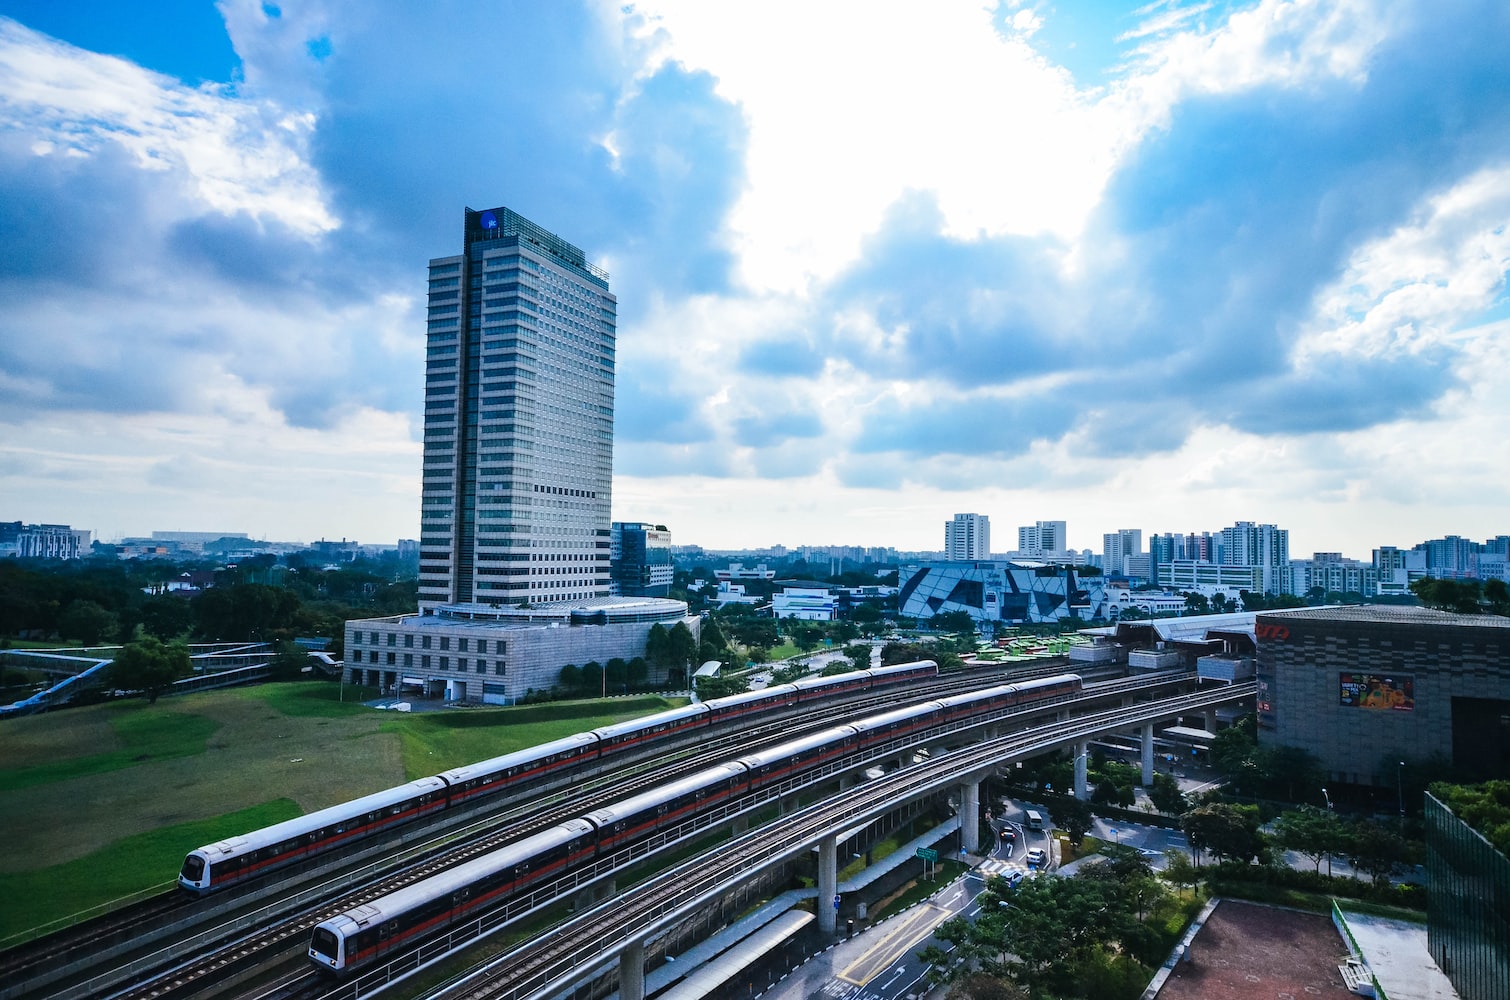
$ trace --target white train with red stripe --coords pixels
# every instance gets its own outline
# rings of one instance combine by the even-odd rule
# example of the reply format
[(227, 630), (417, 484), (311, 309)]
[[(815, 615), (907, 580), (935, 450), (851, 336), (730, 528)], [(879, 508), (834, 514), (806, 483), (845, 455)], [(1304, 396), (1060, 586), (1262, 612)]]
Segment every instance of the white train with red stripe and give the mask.
[(1035, 702), (1078, 694), (1083, 686), (1079, 675), (1067, 674), (996, 687), (911, 706), (819, 732), (721, 764), (591, 812), (582, 817), (446, 871), (318, 924), (312, 934), (307, 956), (319, 967), (342, 973), (491, 906), (562, 872), (563, 865), (589, 861), (656, 837), (672, 843), (695, 828), (682, 826), (720, 807), (845, 758), (895, 741), (900, 747), (920, 733), (959, 720)]
[(179, 885), (199, 896), (245, 882), (275, 868), (299, 862), (445, 809), (469, 806), (496, 794), (525, 792), (564, 780), (565, 776), (604, 758), (640, 749), (691, 731), (729, 726), (752, 714), (808, 703), (818, 699), (936, 677), (937, 665), (932, 661), (919, 661), (799, 681), (677, 708), (565, 738), (445, 772), (197, 849), (188, 854), (178, 876)]

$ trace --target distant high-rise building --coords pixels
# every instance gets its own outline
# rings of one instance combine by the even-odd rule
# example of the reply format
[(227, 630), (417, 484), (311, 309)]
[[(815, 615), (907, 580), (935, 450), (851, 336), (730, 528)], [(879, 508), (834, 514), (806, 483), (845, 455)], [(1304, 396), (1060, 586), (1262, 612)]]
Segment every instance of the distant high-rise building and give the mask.
[(990, 559), (990, 532), (988, 516), (974, 513), (959, 513), (954, 515), (952, 520), (945, 522), (945, 559), (949, 561), (982, 561)]
[(666, 597), (675, 578), (671, 547), (671, 533), (662, 526), (645, 523), (612, 522), (611, 531), (610, 560), (613, 585), (617, 596), (643, 596)]
[(589, 263), (580, 249), (505, 208), (465, 212), (462, 254), (430, 260), (419, 601), (425, 607), (458, 602), (493, 604), (578, 600), (608, 595), (616, 321), (616, 303), (605, 272)]
[(1221, 549), (1219, 562), (1224, 565), (1262, 567), (1262, 585), (1265, 593), (1277, 593), (1290, 589), (1288, 541), (1288, 531), (1272, 525), (1261, 525), (1241, 521), (1221, 531)]
[(1110, 574), (1121, 574), (1129, 572), (1125, 563), (1126, 558), (1142, 556), (1142, 529), (1118, 529), (1117, 531), (1103, 534), (1103, 569)]
[(1018, 551), (1024, 558), (1042, 558), (1051, 557), (1067, 549), (1067, 521), (1037, 521), (1034, 525), (1018, 527)]

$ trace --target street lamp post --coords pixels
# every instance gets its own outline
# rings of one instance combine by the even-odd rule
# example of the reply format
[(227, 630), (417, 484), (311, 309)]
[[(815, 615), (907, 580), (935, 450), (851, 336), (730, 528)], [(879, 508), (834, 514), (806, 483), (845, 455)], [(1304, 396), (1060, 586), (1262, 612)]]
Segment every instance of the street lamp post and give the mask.
[(1400, 822), (1402, 832), (1405, 819), (1405, 810), (1403, 796), (1403, 768), (1405, 765), (1405, 761), (1399, 761), (1397, 768), (1397, 787)]
[[(1324, 786), (1321, 790), (1326, 804), (1326, 808), (1329, 813), (1334, 812), (1334, 807), (1327, 790)], [(1328, 874), (1329, 878), (1332, 874), (1332, 853), (1329, 849), (1327, 852)]]

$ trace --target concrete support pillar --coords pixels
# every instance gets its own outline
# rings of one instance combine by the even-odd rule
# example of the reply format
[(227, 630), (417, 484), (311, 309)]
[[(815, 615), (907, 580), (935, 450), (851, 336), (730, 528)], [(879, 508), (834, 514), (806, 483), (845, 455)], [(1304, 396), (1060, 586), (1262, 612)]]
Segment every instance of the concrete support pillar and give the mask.
[(977, 854), (980, 848), (979, 837), (980, 808), (979, 803), (979, 782), (969, 782), (960, 785), (961, 805), (959, 816), (961, 835), (961, 845), (965, 852), (971, 854)]
[(644, 1000), (645, 992), (644, 969), (644, 942), (636, 941), (626, 946), (621, 954), (619, 962), (619, 995), (622, 1000)]
[(1075, 745), (1074, 774), (1074, 797), (1083, 800), (1088, 800), (1089, 796), (1087, 785), (1088, 754), (1088, 743), (1083, 741)]
[(740, 815), (733, 820), (732, 827), (732, 832), (734, 836), (740, 836), (747, 832), (749, 827), (749, 820), (747, 815)]
[(1143, 726), (1141, 730), (1141, 749), (1142, 783), (1145, 788), (1152, 786), (1154, 771), (1154, 725), (1150, 723)]
[(817, 912), (820, 931), (829, 934), (835, 933), (837, 928), (837, 910), (833, 903), (837, 888), (837, 837), (828, 836), (819, 841), (819, 850), (817, 880), (818, 885)]
[(1214, 710), (1208, 710), (1202, 713), (1203, 723), (1203, 728), (1209, 732), (1216, 732), (1216, 715)]

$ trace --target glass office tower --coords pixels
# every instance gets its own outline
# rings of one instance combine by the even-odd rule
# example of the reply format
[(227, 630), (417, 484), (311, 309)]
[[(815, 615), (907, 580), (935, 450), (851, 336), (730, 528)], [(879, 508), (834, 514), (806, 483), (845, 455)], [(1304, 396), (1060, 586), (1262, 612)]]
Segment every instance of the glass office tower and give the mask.
[(506, 208), (464, 212), (464, 253), (430, 261), (421, 526), (420, 607), (454, 603), (495, 605), (576, 601), (608, 595), (616, 321), (616, 299), (609, 291), (607, 273), (589, 263), (580, 249)]

